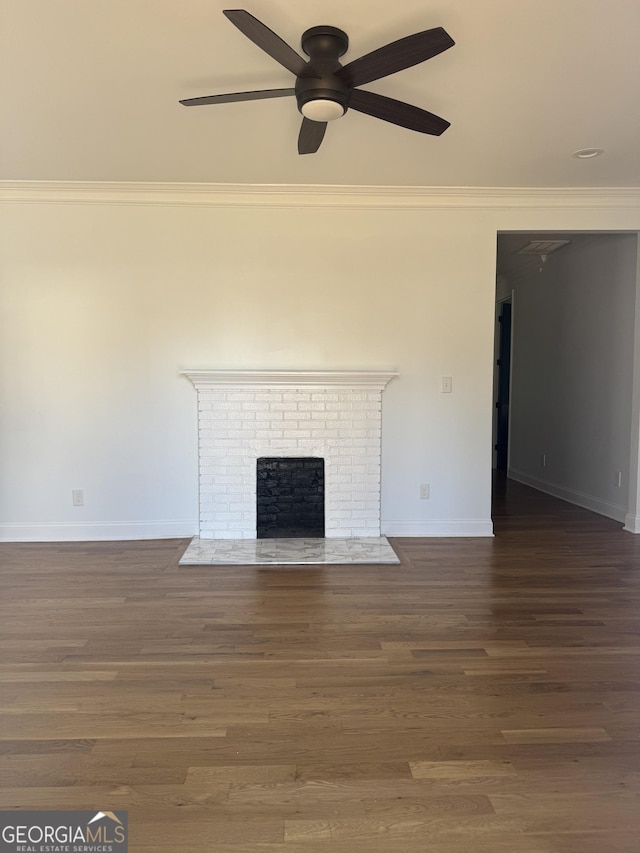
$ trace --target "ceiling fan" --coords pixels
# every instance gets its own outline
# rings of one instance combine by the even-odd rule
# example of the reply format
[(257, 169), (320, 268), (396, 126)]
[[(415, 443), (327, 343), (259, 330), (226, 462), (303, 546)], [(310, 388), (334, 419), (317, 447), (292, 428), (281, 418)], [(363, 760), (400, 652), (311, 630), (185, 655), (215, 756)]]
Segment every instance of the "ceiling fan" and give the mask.
[(319, 149), (329, 121), (342, 117), (349, 108), (418, 132), (440, 136), (451, 124), (442, 118), (415, 106), (362, 89), (357, 87), (426, 61), (453, 46), (455, 42), (441, 26), (402, 38), (375, 50), (343, 66), (338, 59), (348, 51), (348, 34), (333, 26), (316, 26), (304, 31), (301, 41), (303, 51), (309, 56), (309, 60), (304, 59), (275, 33), (246, 10), (224, 10), (224, 15), (248, 38), (297, 77), (294, 87), (214, 95), (180, 100), (185, 107), (294, 96), (303, 118), (298, 140), (298, 153), (303, 154), (314, 153)]

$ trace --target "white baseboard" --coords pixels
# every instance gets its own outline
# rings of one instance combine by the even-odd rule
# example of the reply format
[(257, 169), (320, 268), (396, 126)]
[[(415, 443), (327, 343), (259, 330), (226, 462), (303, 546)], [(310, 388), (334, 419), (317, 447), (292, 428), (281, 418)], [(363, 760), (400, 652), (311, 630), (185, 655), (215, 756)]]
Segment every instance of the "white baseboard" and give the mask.
[[(198, 534), (198, 520), (176, 521), (81, 523), (0, 523), (0, 542), (51, 542), (74, 541), (109, 541), (176, 538), (190, 538)], [(390, 520), (382, 522), (380, 535), (404, 537), (493, 537), (493, 525), (491, 520), (469, 519), (448, 519), (424, 522)]]
[(442, 520), (420, 521), (383, 520), (381, 526), (382, 536), (413, 537), (494, 537), (492, 520), (474, 519), (444, 519)]
[(615, 504), (592, 495), (556, 484), (514, 469), (509, 469), (508, 477), (518, 482), (565, 501), (621, 522), (626, 522), (627, 516), (627, 507)]
[(50, 523), (39, 524), (35, 523), (0, 523), (0, 542), (50, 542), (73, 541), (98, 541), (185, 538), (197, 535), (199, 521), (195, 520), (122, 522)]
[(624, 520), (625, 524), (623, 530), (636, 534), (640, 533), (640, 516), (636, 516), (631, 514), (627, 514)]

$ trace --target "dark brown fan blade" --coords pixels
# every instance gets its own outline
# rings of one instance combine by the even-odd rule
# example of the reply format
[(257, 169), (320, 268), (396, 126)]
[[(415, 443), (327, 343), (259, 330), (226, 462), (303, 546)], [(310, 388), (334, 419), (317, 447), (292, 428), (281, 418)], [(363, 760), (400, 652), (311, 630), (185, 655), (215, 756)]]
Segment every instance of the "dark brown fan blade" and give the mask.
[(307, 62), (275, 33), (251, 14), (244, 10), (224, 10), (223, 14), (248, 38), (275, 60), (297, 76), (316, 76), (312, 73), (310, 74)]
[(442, 27), (438, 27), (411, 35), (386, 45), (347, 64), (337, 72), (337, 76), (349, 86), (356, 87), (387, 76), (425, 61), (452, 47), (456, 43)]
[(292, 96), (296, 93), (294, 88), (283, 89), (263, 90), (236, 93), (232, 93), (198, 97), (188, 99), (180, 100), (179, 103), (186, 106), (192, 106), (222, 103), (227, 103)]
[(298, 154), (316, 153), (319, 148), (323, 140), (327, 126), (327, 122), (317, 122), (304, 117), (301, 127), (298, 140)]
[(349, 104), (349, 108), (418, 132), (439, 136), (450, 126), (449, 122), (433, 114), (415, 106), (364, 90), (357, 89), (352, 92)]

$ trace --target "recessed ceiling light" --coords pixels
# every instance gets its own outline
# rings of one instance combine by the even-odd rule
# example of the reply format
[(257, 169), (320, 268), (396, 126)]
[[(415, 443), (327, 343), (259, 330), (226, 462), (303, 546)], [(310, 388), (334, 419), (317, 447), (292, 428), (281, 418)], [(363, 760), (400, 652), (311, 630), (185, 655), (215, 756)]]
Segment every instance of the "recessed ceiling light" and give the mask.
[(592, 147), (593, 148), (586, 148), (578, 150), (572, 153), (572, 157), (579, 159), (591, 159), (599, 156), (604, 153), (604, 149)]

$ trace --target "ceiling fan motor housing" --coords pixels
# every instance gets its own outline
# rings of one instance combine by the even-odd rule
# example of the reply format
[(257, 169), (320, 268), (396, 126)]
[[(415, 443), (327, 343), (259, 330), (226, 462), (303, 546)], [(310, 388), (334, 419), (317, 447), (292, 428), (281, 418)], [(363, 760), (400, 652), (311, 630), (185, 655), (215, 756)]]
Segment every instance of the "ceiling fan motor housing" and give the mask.
[(310, 76), (300, 76), (296, 78), (295, 90), (298, 108), (301, 113), (304, 105), (311, 101), (320, 100), (329, 100), (338, 103), (346, 113), (351, 89), (335, 75), (342, 66), (338, 59), (348, 50), (348, 35), (339, 29), (329, 26), (316, 26), (304, 32), (301, 41), (303, 50), (310, 58), (308, 67)]

